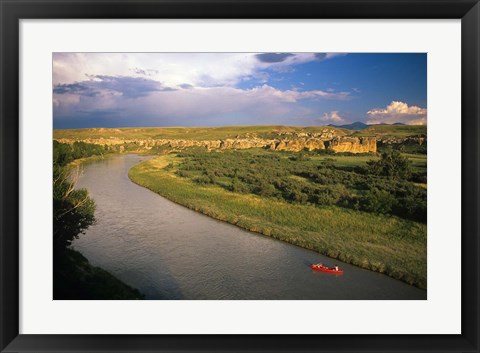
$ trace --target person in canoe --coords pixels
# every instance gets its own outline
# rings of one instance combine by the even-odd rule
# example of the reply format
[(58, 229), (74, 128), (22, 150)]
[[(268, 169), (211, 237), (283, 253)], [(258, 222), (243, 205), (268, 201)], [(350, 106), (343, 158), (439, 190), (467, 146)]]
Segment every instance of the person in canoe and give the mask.
[(312, 264), (310, 268), (324, 272), (332, 273), (337, 274), (343, 274), (344, 271), (340, 269), (339, 268), (339, 267), (336, 263), (334, 267), (331, 267), (325, 266), (321, 263), (317, 263), (319, 264)]

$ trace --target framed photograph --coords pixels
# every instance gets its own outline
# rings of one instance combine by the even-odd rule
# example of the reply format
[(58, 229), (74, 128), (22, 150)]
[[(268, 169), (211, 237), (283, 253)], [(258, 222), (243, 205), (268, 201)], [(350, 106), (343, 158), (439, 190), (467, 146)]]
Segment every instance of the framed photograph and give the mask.
[(365, 1), (203, 1), (18, 1), (1, 0), (1, 281), (0, 348), (2, 352), (127, 352), (217, 351), (354, 352), (478, 352), (478, 255), (479, 26), (480, 5), (475, 0)]

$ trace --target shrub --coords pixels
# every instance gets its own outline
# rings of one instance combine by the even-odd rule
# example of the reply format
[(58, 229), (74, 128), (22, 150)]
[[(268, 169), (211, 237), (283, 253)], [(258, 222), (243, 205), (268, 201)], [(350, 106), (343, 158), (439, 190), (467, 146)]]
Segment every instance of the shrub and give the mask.
[(200, 175), (202, 176), (195, 177), (193, 180), (197, 183), (203, 185), (210, 184), (212, 183), (212, 179), (206, 175)]
[(396, 201), (396, 199), (389, 193), (385, 191), (373, 188), (362, 197), (360, 201), (361, 209), (370, 212), (382, 214), (390, 213)]
[(407, 180), (411, 175), (411, 164), (408, 158), (402, 156), (398, 151), (391, 149), (382, 152), (380, 160), (367, 162), (369, 168), (369, 172), (374, 175), (386, 176), (387, 177), (394, 180), (398, 180), (402, 179)]
[(230, 185), (229, 190), (233, 192), (241, 193), (243, 194), (250, 193), (251, 191), (247, 184), (246, 184), (242, 182), (237, 178), (233, 178), (232, 182)]

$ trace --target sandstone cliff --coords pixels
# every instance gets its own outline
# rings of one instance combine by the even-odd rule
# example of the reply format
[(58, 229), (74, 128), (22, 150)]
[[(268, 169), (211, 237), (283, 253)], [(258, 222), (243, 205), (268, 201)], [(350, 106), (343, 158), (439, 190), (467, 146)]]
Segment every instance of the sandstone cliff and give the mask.
[(377, 148), (376, 139), (367, 137), (338, 137), (326, 142), (327, 145), (326, 148), (331, 149), (336, 152), (366, 153), (371, 152), (376, 152)]
[(298, 139), (288, 140), (283, 140), (270, 144), (270, 149), (279, 151), (283, 150), (292, 151), (298, 151), (306, 149), (309, 151), (312, 151), (318, 149), (322, 150), (325, 149), (325, 145), (324, 141), (318, 138), (302, 138)]
[(119, 145), (136, 145), (144, 149), (149, 150), (156, 146), (163, 146), (171, 148), (180, 149), (190, 147), (202, 147), (209, 150), (218, 149), (235, 149), (266, 148), (277, 151), (297, 151), (308, 150), (308, 151), (329, 149), (338, 152), (363, 153), (376, 152), (377, 148), (376, 139), (369, 137), (353, 137), (339, 136), (332, 130), (327, 129), (319, 133), (278, 133), (275, 138), (268, 139), (259, 137), (254, 134), (244, 135), (240, 135), (230, 139), (214, 140), (164, 139), (123, 139), (114, 137), (108, 138), (64, 139), (57, 139), (58, 142), (65, 143), (73, 143), (76, 141), (82, 141), (86, 143), (112, 146)]

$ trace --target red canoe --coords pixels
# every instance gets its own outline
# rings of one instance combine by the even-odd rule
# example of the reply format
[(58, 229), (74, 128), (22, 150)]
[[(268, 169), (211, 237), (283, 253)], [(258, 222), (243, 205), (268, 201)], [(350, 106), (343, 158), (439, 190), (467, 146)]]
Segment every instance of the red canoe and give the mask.
[(341, 270), (339, 269), (338, 271), (333, 268), (331, 268), (324, 266), (320, 264), (312, 264), (311, 267), (312, 269), (328, 273), (337, 274), (343, 274), (343, 270)]

